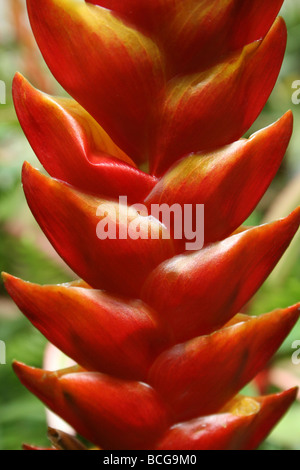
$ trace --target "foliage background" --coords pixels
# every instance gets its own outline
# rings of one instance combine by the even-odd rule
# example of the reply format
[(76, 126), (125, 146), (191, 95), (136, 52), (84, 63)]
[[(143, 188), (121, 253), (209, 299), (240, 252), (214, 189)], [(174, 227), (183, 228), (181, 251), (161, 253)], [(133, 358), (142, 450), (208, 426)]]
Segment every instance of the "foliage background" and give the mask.
[[(24, 7), (25, 0), (0, 0), (0, 79), (5, 82), (7, 89), (6, 105), (0, 105), (0, 269), (25, 279), (43, 284), (65, 282), (75, 277), (58, 257), (37, 226), (27, 207), (21, 186), (20, 175), (22, 163), (26, 160), (39, 167), (38, 162), (25, 138), (17, 121), (12, 102), (11, 85), (14, 73), (19, 70), (37, 87), (53, 94), (64, 93), (51, 77), (36, 47), (30, 32)], [(15, 358), (34, 366), (41, 366), (46, 341), (20, 313), (7, 296), (1, 282), (0, 287), (0, 339), (7, 344), (7, 365), (0, 365), (0, 449), (20, 449), (23, 442), (46, 445), (46, 419), (44, 407), (39, 401), (22, 387), (12, 373), (11, 362)], [(286, 0), (281, 13), (287, 23), (289, 35), (287, 52), (279, 80), (263, 112), (249, 134), (272, 123), (290, 108), (294, 111), (295, 124), (293, 137), (283, 165), (267, 193), (249, 220), (248, 224), (258, 224), (287, 215), (295, 206), (300, 205), (300, 105), (292, 105), (292, 83), (300, 78), (300, 0)], [(249, 313), (259, 314), (300, 301), (300, 235), (298, 235), (284, 258), (258, 293), (246, 308)], [(300, 339), (300, 322), (281, 348), (264, 377), (265, 391), (270, 392), (300, 384), (300, 366), (293, 365), (291, 360), (293, 340)], [(300, 449), (300, 398), (264, 444), (263, 449)], [(256, 394), (257, 388), (252, 384), (249, 391)]]

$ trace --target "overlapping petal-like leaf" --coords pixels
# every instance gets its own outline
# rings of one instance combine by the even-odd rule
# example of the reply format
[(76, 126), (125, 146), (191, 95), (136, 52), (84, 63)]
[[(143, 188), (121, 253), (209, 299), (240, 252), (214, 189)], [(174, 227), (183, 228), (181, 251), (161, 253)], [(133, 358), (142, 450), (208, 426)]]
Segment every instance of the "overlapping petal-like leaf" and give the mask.
[(248, 140), (241, 140), (214, 152), (206, 154), (197, 154), (184, 158), (166, 173), (155, 186), (146, 199), (146, 203), (150, 208), (152, 204), (167, 204), (171, 206), (179, 203), (183, 208), (186, 203), (194, 206), (193, 220), (196, 220), (195, 215), (196, 204), (204, 204), (205, 214), (204, 222), (205, 238), (206, 244), (220, 240), (230, 235), (244, 222), (254, 209), (277, 172), (281, 163), (291, 136), (293, 119), (292, 113), (288, 112), (277, 122), (271, 126), (255, 134)]
[[(294, 388), (271, 396), (255, 397), (255, 401), (259, 403), (260, 407), (260, 411), (254, 419), (244, 435), (241, 444), (241, 450), (255, 450), (268, 435), (272, 429), (282, 417), (297, 397), (298, 391), (297, 387)], [(224, 407), (224, 411), (228, 411), (236, 414), (240, 412), (241, 406), (243, 407), (244, 397), (237, 397)]]
[[(282, 0), (268, 0), (263, 3), (259, 0), (231, 0), (227, 1), (209, 0), (190, 0), (183, 2), (179, 0), (174, 1), (170, 0), (171, 19), (161, 16), (165, 20), (164, 27), (160, 28), (158, 34), (164, 45), (170, 66), (174, 73), (189, 73), (205, 69), (233, 51), (262, 38), (267, 34), (283, 2)], [(164, 5), (169, 2), (162, 2)], [(214, 21), (210, 20), (214, 16)]]
[(220, 330), (208, 336), (202, 336), (185, 343), (177, 345), (162, 354), (154, 363), (149, 374), (149, 382), (168, 402), (176, 414), (177, 422), (211, 414), (216, 412), (227, 402), (263, 368), (288, 334), (300, 316), (300, 303), (290, 308), (273, 312)]
[(243, 397), (238, 398), (226, 406), (226, 412), (196, 419), (173, 426), (162, 439), (157, 448), (160, 450), (218, 450), (222, 449), (231, 450), (254, 450), (265, 438), (273, 427), (284, 414), (295, 399), (297, 394), (297, 389), (291, 389), (291, 390), (270, 396), (253, 398)]
[[(92, 289), (86, 289), (61, 285), (55, 286), (41, 286), (29, 283), (5, 274), (4, 278), (7, 291), (22, 311), (29, 319), (46, 337), (52, 343), (77, 362), (87, 369), (103, 372), (124, 378), (140, 380), (144, 379), (151, 364), (161, 350), (166, 347), (167, 340), (155, 316), (154, 312), (140, 301), (130, 301), (111, 296), (103, 292)], [(39, 315), (42, 310), (44, 315)]]
[(168, 17), (170, 18), (173, 5), (175, 4), (174, 0), (152, 0), (150, 3), (149, 0), (127, 0), (123, 1), (115, 0), (86, 0), (88, 3), (100, 6), (111, 10), (123, 19), (128, 21), (140, 29), (148, 33), (157, 32), (161, 26), (161, 25)]
[(154, 118), (154, 102), (163, 88), (164, 80), (163, 65), (160, 52), (156, 44), (149, 38), (126, 25), (108, 10), (72, 0), (26, 0), (32, 28), (41, 51), (54, 76), (69, 93), (74, 98), (94, 117), (115, 142), (119, 146), (137, 162), (147, 159), (151, 137), (150, 128)]
[[(132, 207), (121, 205), (116, 202), (93, 197), (78, 191), (66, 184), (42, 175), (38, 171), (31, 168), (29, 164), (25, 164), (23, 170), (23, 186), (28, 203), (36, 219), (54, 247), (71, 268), (92, 287), (103, 289), (124, 295), (138, 296), (142, 285), (148, 273), (162, 261), (170, 257), (174, 254), (173, 242), (169, 235), (167, 230), (158, 220), (140, 215), (138, 211)], [(97, 231), (99, 223), (107, 227), (107, 236), (104, 232), (105, 239), (100, 239)], [(133, 238), (135, 230), (130, 234), (132, 223), (140, 233), (138, 239)]]
[(65, 419), (84, 436), (96, 445), (109, 449), (145, 449), (152, 445), (167, 428), (169, 421), (165, 406), (155, 391), (147, 385), (140, 382), (126, 381), (121, 381), (96, 372), (87, 372), (73, 369), (56, 372), (47, 372), (29, 367), (19, 363), (14, 363), (14, 370), (23, 384), (36, 395), (51, 409)]
[(165, 51), (168, 63), (172, 66), (173, 72), (185, 72), (204, 68), (213, 63), (232, 51), (256, 40), (260, 39), (266, 35), (281, 7), (283, 0), (267, 0), (262, 3), (260, 0), (231, 0), (221, 2), (217, 0), (159, 0), (99, 0), (86, 0), (90, 3), (111, 9), (121, 17), (157, 39)]
[(87, 192), (108, 197), (117, 197), (125, 194), (133, 204), (143, 199), (149, 192), (155, 184), (155, 179), (149, 175), (137, 169), (131, 159), (114, 144), (110, 138), (91, 116), (74, 100), (66, 98), (54, 98), (35, 89), (18, 73), (13, 82), (13, 92), (16, 111), (20, 122), (26, 135), (41, 163), (51, 176), (67, 182)]
[[(212, 68), (197, 74), (176, 78), (168, 84), (167, 95), (159, 122), (157, 136), (152, 153), (151, 170), (154, 175), (161, 175), (179, 158), (189, 153), (210, 150), (229, 144), (238, 139), (248, 130), (263, 108), (275, 84), (283, 59), (286, 43), (286, 28), (284, 22), (279, 18), (262, 42), (256, 42), (246, 46), (243, 50), (237, 52)], [(247, 99), (245, 99), (245, 90), (247, 90)]]
[(210, 333), (223, 325), (242, 308), (245, 303), (249, 300), (273, 269), (284, 252), (298, 229), (300, 222), (300, 207), (288, 217), (273, 223), (250, 229), (209, 246), (198, 252), (178, 256), (164, 262), (151, 273), (143, 289), (143, 300), (157, 310), (166, 321), (174, 337), (174, 341), (183, 341), (202, 334)]

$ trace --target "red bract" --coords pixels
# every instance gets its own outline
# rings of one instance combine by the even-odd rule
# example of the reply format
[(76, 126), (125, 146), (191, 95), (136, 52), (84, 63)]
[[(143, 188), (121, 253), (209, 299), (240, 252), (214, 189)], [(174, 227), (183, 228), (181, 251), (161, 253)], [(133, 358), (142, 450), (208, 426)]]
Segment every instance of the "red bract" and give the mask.
[(284, 156), (292, 132), (293, 122), (292, 113), (288, 112), (277, 122), (269, 127), (258, 132), (246, 140), (242, 139), (214, 152), (192, 154), (182, 159), (169, 170), (165, 174), (154, 187), (146, 199), (146, 205), (166, 203), (170, 205), (177, 204), (183, 205), (188, 204), (196, 205), (198, 201), (205, 205), (205, 219), (204, 223), (206, 244), (220, 240), (228, 236), (236, 230), (252, 212), (277, 172)]
[[(54, 98), (33, 88), (21, 75), (17, 74), (13, 84), (13, 94), (15, 98), (15, 106), (20, 122), (23, 127), (28, 139), (42, 164), (51, 176), (67, 182), (87, 192), (108, 197), (117, 197), (121, 194), (127, 196), (129, 201), (133, 203), (143, 200), (154, 186), (157, 179), (137, 169), (133, 161), (113, 143), (111, 139), (91, 116), (74, 100), (63, 98)], [(43, 114), (43, 121), (39, 119)]]
[[(84, 3), (73, 0), (27, 0), (30, 21), (38, 44), (51, 71), (72, 98), (54, 98), (35, 89), (18, 73), (14, 79), (13, 92), (16, 111), (27, 138), (50, 177), (24, 164), (23, 183), (26, 198), (34, 216), (57, 251), (82, 280), (76, 283), (54, 286), (38, 286), (4, 273), (6, 289), (27, 318), (55, 345), (79, 365), (52, 373), (16, 362), (13, 368), (23, 384), (93, 444), (102, 449), (157, 449), (161, 450), (256, 449), (295, 399), (296, 389), (272, 396), (251, 398), (239, 395), (240, 390), (263, 369), (299, 318), (300, 304), (253, 318), (239, 313), (268, 276), (289, 245), (300, 224), (300, 207), (282, 220), (253, 228), (241, 227), (267, 189), (282, 162), (293, 129), (291, 112), (247, 139), (242, 138), (264, 106), (279, 74), (286, 43), (286, 28), (282, 19), (275, 19), (283, 0), (232, 0), (225, 2), (215, 0), (96, 0)], [(181, 240), (176, 239), (176, 218), (168, 223), (151, 213), (153, 205), (184, 208), (189, 205), (193, 216), (199, 204), (204, 204), (204, 248), (189, 252), (185, 230)], [(55, 449), (79, 449), (81, 443), (52, 429), (48, 434)], [(98, 224), (106, 225), (106, 236), (99, 237)], [(136, 166), (148, 161), (150, 175)], [(38, 449), (26, 444), (25, 449)]]
[(207, 70), (183, 76), (175, 76), (168, 84), (158, 124), (159, 129), (152, 153), (151, 166), (153, 174), (160, 175), (167, 170), (171, 164), (183, 155), (193, 152), (212, 150), (228, 144), (240, 138), (251, 126), (261, 111), (273, 88), (282, 63), (286, 42), (286, 29), (283, 20), (279, 18), (264, 39), (250, 44), (228, 56), (216, 65)]
[(158, 449), (163, 450), (174, 450), (178, 449), (187, 450), (218, 450), (222, 449), (231, 450), (254, 450), (262, 440), (267, 436), (274, 425), (283, 415), (295, 399), (297, 394), (297, 389), (292, 389), (280, 394), (264, 397), (249, 398), (240, 396), (231, 402), (218, 414), (200, 418), (186, 422), (171, 427), (163, 437), (158, 445)]
[[(141, 380), (145, 379), (150, 366), (157, 355), (169, 343), (164, 335), (154, 312), (140, 300), (131, 300), (119, 298), (94, 289), (88, 289), (66, 286), (40, 286), (23, 281), (8, 275), (4, 275), (6, 289), (23, 312), (36, 327), (41, 330), (46, 337), (65, 353), (86, 368), (93, 370), (99, 370), (120, 377)], [(43, 317), (39, 314), (43, 310)]]

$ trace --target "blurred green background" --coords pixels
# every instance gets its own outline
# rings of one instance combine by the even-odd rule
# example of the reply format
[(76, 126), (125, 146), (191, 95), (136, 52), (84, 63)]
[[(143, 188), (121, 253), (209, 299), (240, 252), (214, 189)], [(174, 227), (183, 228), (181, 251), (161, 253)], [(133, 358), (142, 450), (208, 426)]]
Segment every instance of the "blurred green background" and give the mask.
[[(25, 0), (0, 0), (0, 79), (7, 85), (6, 104), (0, 104), (0, 269), (30, 281), (41, 283), (60, 283), (72, 279), (73, 275), (56, 254), (36, 224), (26, 204), (20, 181), (22, 162), (26, 160), (39, 167), (38, 162), (25, 138), (17, 121), (12, 102), (11, 91), (12, 78), (17, 70), (24, 74), (34, 85), (52, 94), (59, 94), (61, 90), (44, 64), (30, 32), (24, 7)], [(20, 313), (8, 297), (1, 282), (0, 287), (0, 339), (6, 343), (6, 365), (0, 365), (0, 449), (20, 449), (23, 442), (47, 445), (45, 411), (43, 405), (20, 385), (12, 373), (11, 362), (15, 358), (34, 366), (41, 366), (46, 341)], [(300, 79), (300, 0), (286, 0), (281, 13), (287, 23), (289, 35), (287, 51), (282, 71), (276, 86), (263, 112), (249, 133), (271, 124), (290, 108), (294, 112), (295, 121), (294, 134), (283, 165), (267, 193), (249, 220), (249, 224), (258, 224), (287, 215), (300, 203), (300, 105), (293, 104), (291, 98), (295, 91), (292, 87), (293, 82)], [(285, 256), (270, 277), (247, 307), (247, 312), (259, 314), (300, 301), (300, 235), (298, 235)], [(300, 384), (300, 366), (293, 365), (291, 359), (293, 351), (291, 347), (294, 340), (300, 340), (300, 322), (281, 348), (264, 377), (266, 393)], [(300, 399), (272, 433), (262, 448), (267, 449), (300, 449)], [(247, 391), (256, 393), (256, 388), (252, 383)]]

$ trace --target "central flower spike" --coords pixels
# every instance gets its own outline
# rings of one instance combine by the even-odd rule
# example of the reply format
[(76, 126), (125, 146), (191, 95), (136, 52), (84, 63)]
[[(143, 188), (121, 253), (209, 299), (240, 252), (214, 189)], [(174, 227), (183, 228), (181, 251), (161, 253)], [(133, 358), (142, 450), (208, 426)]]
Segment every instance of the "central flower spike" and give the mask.
[[(297, 389), (264, 397), (243, 397), (238, 392), (264, 368), (299, 318), (300, 304), (255, 317), (239, 313), (269, 275), (291, 242), (300, 225), (300, 207), (281, 220), (257, 227), (242, 226), (270, 184), (280, 166), (292, 133), (293, 120), (291, 112), (247, 139), (243, 138), (265, 105), (280, 71), (286, 44), (286, 26), (281, 18), (276, 19), (283, 0), (108, 0), (81, 1), (73, 0), (26, 0), (30, 20), (38, 45), (51, 71), (71, 98), (51, 97), (33, 87), (18, 73), (12, 87), (17, 116), (32, 148), (50, 176), (46, 176), (25, 163), (23, 169), (23, 188), (32, 213), (55, 249), (81, 279), (78, 283), (40, 287), (4, 273), (5, 288), (28, 319), (56, 346), (78, 365), (55, 372), (36, 369), (15, 361), (14, 370), (23, 384), (94, 446), (100, 449), (140, 449), (177, 450), (256, 449), (295, 400)], [(166, 224), (159, 210), (157, 217), (151, 213), (151, 207), (185, 210), (188, 205), (193, 223), (199, 205), (204, 206), (203, 249), (188, 249), (189, 234), (185, 230), (185, 217), (179, 223), (174, 215)], [(51, 429), (48, 434), (54, 449), (78, 449), (84, 446), (64, 433)], [(117, 236), (99, 236), (99, 224), (112, 226)], [(175, 235), (181, 229), (181, 239)]]

